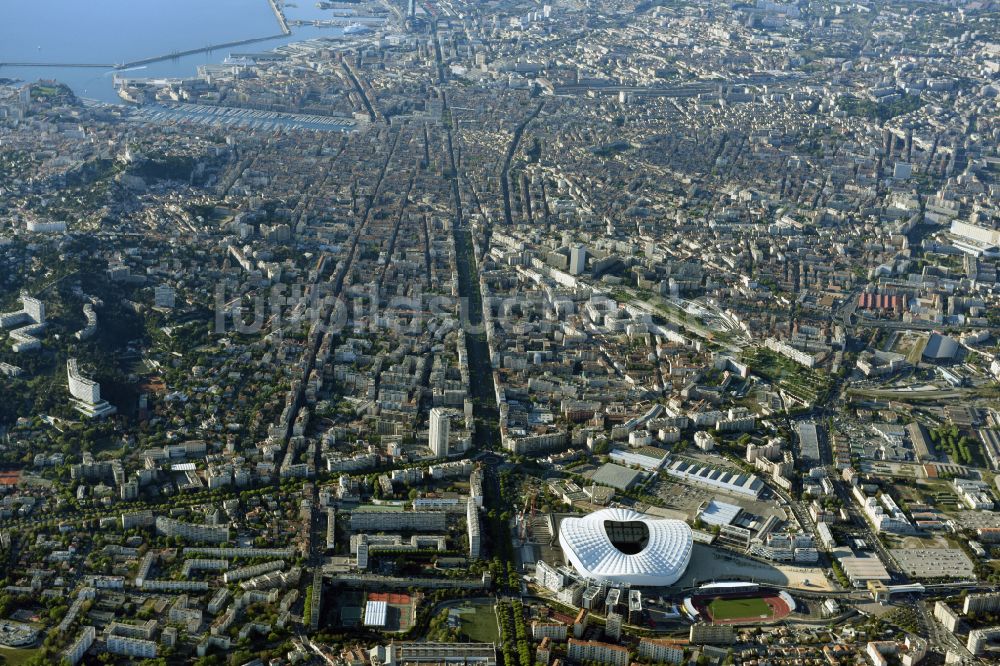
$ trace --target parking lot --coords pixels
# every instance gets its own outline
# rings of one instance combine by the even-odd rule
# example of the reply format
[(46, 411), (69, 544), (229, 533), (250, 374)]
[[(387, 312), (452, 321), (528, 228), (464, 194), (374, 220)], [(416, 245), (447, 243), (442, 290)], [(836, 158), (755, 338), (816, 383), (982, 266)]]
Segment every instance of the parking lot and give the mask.
[[(715, 489), (702, 488), (694, 484), (686, 483), (673, 479), (665, 479), (660, 477), (649, 488), (650, 493), (656, 495), (664, 504), (666, 508), (682, 513), (689, 519), (695, 518), (699, 510), (711, 500), (716, 499), (739, 506), (745, 511), (764, 518), (773, 515), (782, 520), (788, 520), (787, 513), (774, 498), (766, 499), (757, 499), (725, 492)], [(724, 461), (720, 458), (703, 456), (699, 458), (710, 464), (721, 465)]]
[(989, 511), (958, 510), (949, 513), (962, 527), (968, 529), (991, 528), (1000, 528), (1000, 513)]
[(715, 496), (715, 493), (686, 484), (661, 479), (655, 482), (655, 494), (667, 507), (685, 513), (690, 519), (695, 516), (699, 507), (706, 503)]
[(935, 549), (921, 548), (905, 548), (901, 549), (892, 549), (891, 553), (901, 568), (909, 575), (916, 578), (930, 579), (939, 578), (952, 578), (963, 579), (972, 577), (974, 572), (973, 563), (963, 551), (955, 548), (939, 548)]

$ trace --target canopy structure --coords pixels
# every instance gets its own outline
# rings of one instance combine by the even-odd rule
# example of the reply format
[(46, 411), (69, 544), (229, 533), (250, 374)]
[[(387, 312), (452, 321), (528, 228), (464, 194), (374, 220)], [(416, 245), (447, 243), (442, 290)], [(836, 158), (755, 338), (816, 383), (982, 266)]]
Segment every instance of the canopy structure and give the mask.
[(668, 586), (680, 579), (689, 564), (693, 546), (693, 534), (687, 524), (680, 520), (656, 518), (623, 508), (607, 508), (581, 518), (565, 518), (559, 526), (559, 539), (564, 552), (572, 565), (583, 577), (610, 583), (637, 586)]

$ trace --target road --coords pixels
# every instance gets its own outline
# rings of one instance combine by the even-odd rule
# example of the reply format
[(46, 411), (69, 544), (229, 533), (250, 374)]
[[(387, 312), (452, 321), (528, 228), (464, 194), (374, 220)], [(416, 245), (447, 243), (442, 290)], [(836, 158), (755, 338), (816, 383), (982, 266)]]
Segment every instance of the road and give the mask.
[(527, 117), (516, 127), (511, 141), (508, 146), (500, 176), (500, 184), (503, 200), (505, 221), (508, 226), (513, 224), (511, 209), (509, 179), (509, 172), (512, 160), (517, 150), (524, 131), (528, 124), (537, 117), (544, 107), (544, 101), (539, 103), (532, 113)]
[(918, 601), (913, 605), (921, 617), (931, 649), (941, 653), (952, 651), (963, 656), (971, 658), (972, 656), (963, 643), (951, 632), (947, 630), (936, 620), (928, 606), (930, 602)]
[(864, 534), (867, 543), (875, 549), (887, 570), (893, 577), (893, 584), (908, 582), (908, 578), (882, 543), (878, 535), (860, 512), (844, 481), (835, 475), (831, 480), (839, 498), (851, 517), (853, 525), (856, 529)]
[[(319, 503), (319, 483), (312, 483), (311, 510), (305, 528), (307, 543), (307, 565), (313, 572), (314, 595), (322, 595), (322, 574), (320, 569), (325, 553), (325, 520), (320, 520)], [(333, 297), (339, 297), (342, 290), (345, 278), (357, 253), (358, 242), (361, 234), (366, 227), (376, 200), (384, 182), (384, 178), (399, 141), (399, 131), (393, 135), (392, 141), (370, 197), (353, 235), (351, 246), (341, 268), (331, 280)], [(303, 376), (307, 379), (316, 365), (316, 357), (324, 335), (320, 330), (312, 347), (307, 351), (306, 368)], [(306, 381), (304, 379), (288, 422), (294, 423), (303, 404)], [(322, 469), (320, 457), (320, 446), (316, 445), (314, 449), (314, 470)], [(320, 612), (315, 612), (312, 618), (312, 628), (316, 628), (320, 620)], [(284, 455), (292, 455), (288, 450), (288, 433), (286, 433)], [(311, 288), (316, 289), (319, 281), (323, 276), (317, 275), (317, 284), (313, 284)]]
[[(450, 126), (446, 126), (446, 133), (449, 164), (449, 176), (455, 208), (454, 235), (459, 286), (459, 293), (464, 311), (461, 318), (463, 325), (467, 325), (466, 340), (469, 368), (470, 391), (474, 402), (474, 414), (477, 423), (473, 438), (476, 449), (493, 450), (500, 442), (499, 417), (490, 352), (483, 326), (483, 307), (478, 275), (478, 270), (471, 230), (465, 218), (455, 154), (454, 137)], [(442, 93), (445, 110), (449, 109), (447, 95)]]

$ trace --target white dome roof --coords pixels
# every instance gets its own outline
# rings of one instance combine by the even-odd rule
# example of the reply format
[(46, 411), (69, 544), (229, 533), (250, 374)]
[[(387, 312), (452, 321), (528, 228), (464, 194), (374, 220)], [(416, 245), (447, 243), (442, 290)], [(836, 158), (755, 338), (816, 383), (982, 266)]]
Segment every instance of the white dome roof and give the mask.
[(565, 518), (559, 526), (559, 539), (564, 552), (575, 569), (585, 577), (611, 583), (645, 586), (665, 586), (673, 584), (682, 576), (690, 561), (693, 544), (692, 532), (688, 525), (680, 520), (656, 518), (625, 508), (607, 508), (581, 518)]

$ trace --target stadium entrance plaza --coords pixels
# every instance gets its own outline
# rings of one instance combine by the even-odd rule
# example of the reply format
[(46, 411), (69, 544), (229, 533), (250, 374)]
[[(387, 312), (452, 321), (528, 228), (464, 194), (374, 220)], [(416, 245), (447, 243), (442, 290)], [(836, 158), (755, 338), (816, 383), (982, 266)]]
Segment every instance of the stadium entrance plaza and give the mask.
[(741, 580), (811, 591), (833, 591), (833, 587), (819, 567), (799, 567), (774, 563), (764, 563), (749, 559), (728, 551), (714, 548), (695, 542), (690, 563), (685, 573), (675, 585), (681, 588), (687, 588), (717, 580)]

